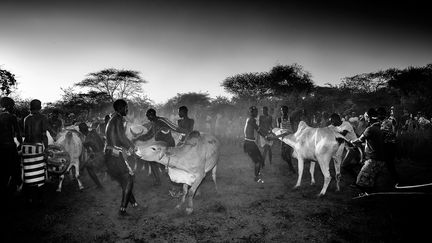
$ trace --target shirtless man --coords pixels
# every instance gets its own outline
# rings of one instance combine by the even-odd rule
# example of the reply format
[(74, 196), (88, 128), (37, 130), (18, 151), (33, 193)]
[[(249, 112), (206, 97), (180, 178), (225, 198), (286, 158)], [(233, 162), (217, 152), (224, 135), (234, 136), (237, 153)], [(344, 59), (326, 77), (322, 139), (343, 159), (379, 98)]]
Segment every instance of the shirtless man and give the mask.
[(48, 126), (48, 122), (46, 117), (40, 113), (41, 107), (41, 101), (36, 99), (35, 99), (30, 102), (30, 113), (24, 120), (24, 142), (22, 147), (24, 175), (24, 183), (23, 188), (27, 198), (27, 202), (30, 204), (42, 204), (42, 196), (43, 185), (45, 184), (46, 164), (44, 153), (48, 145), (48, 138), (46, 133)]
[[(14, 140), (15, 136), (19, 143), (18, 147), (20, 148), (22, 143), (22, 139), (18, 125), (17, 117), (13, 115), (14, 103), (13, 99), (7, 97), (3, 97), (0, 101), (0, 153), (2, 157), (3, 166), (1, 176), (1, 195), (9, 197), (7, 194), (9, 188), (11, 189), (10, 192), (15, 191), (21, 183), (20, 167), (20, 163), (18, 155), (17, 147)], [(9, 186), (9, 181), (12, 183)]]
[(185, 106), (181, 106), (180, 108), (179, 106), (178, 114), (180, 118), (177, 122), (178, 123), (178, 127), (185, 130), (187, 132), (185, 133), (180, 135), (180, 137), (178, 145), (181, 145), (185, 140), (188, 134), (193, 131), (194, 125), (194, 119), (189, 118), (188, 115), (188, 108)]
[(254, 168), (254, 181), (258, 183), (265, 183), (260, 177), (261, 174), (260, 171), (264, 164), (264, 160), (258, 147), (256, 143), (256, 139), (254, 135), (255, 131), (257, 131), (259, 135), (263, 136), (263, 137), (267, 138), (268, 133), (265, 133), (268, 131), (264, 131), (256, 124), (256, 118), (258, 114), (258, 109), (254, 106), (249, 107), (249, 117), (246, 121), (244, 129), (244, 152), (247, 153), (254, 163), (255, 167)]
[[(136, 140), (146, 141), (154, 137), (155, 141), (162, 141), (166, 143), (168, 147), (175, 147), (175, 141), (170, 131), (174, 131), (180, 133), (186, 133), (186, 130), (178, 127), (173, 123), (169, 120), (163, 117), (156, 116), (156, 111), (151, 108), (147, 110), (146, 115), (148, 119), (151, 123), (151, 127), (147, 133), (140, 136)], [(155, 181), (154, 185), (158, 186), (161, 184), (158, 170), (159, 164), (155, 162), (150, 162), (151, 167)]]
[(119, 214), (122, 215), (126, 215), (126, 209), (129, 202), (135, 207), (138, 205), (133, 194), (134, 174), (125, 158), (127, 154), (133, 154), (134, 150), (134, 144), (125, 136), (124, 120), (124, 116), (126, 116), (128, 111), (128, 106), (125, 100), (119, 99), (113, 103), (113, 105), (115, 112), (112, 116), (107, 125), (106, 132), (105, 155), (105, 160), (107, 167), (107, 171), (110, 176), (119, 183), (122, 189), (122, 196)]
[[(279, 128), (286, 129), (288, 133), (294, 133), (293, 126), (292, 127), (293, 122), (291, 118), (288, 114), (288, 107), (284, 105), (281, 108), (281, 115), (282, 116), (277, 119), (277, 127)], [(296, 174), (296, 172), (293, 166), (292, 161), (292, 156), (293, 150), (290, 146), (283, 142), (281, 142), (281, 153), (283, 160), (287, 162), (289, 167), (290, 171)]]
[[(268, 107), (264, 106), (262, 109), (263, 114), (259, 117), (259, 128), (267, 134), (270, 133), (273, 127), (273, 118), (268, 113)], [(266, 155), (268, 154), (270, 165), (272, 162), (272, 152), (271, 147), (274, 141), (266, 139), (262, 136), (259, 136), (259, 138), (260, 144), (263, 149), (263, 158), (265, 163)], [(264, 167), (264, 163), (263, 164)]]

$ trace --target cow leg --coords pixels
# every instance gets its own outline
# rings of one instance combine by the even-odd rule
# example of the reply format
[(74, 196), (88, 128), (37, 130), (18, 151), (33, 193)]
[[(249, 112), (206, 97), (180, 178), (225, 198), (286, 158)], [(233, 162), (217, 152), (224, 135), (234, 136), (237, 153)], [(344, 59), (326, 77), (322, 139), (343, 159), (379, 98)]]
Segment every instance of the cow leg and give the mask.
[(340, 187), (341, 173), (341, 164), (342, 156), (337, 156), (333, 157), (334, 164), (336, 177), (336, 191), (340, 191)]
[(188, 187), (190, 187), (186, 184), (183, 184), (183, 193), (182, 198), (179, 204), (177, 206), (176, 204), (176, 209), (180, 209), (182, 205), (185, 201), (185, 199), (188, 193)]
[(314, 172), (316, 163), (313, 161), (311, 161), (310, 164), (309, 173), (310, 171), (311, 179), (311, 185), (315, 185)]
[(302, 177), (304, 166), (304, 162), (303, 158), (299, 157), (298, 160), (298, 177), (296, 185), (295, 184), (294, 189), (298, 188), (301, 184)]
[(132, 207), (137, 207), (138, 205), (134, 196), (133, 192), (131, 191), (129, 199), (130, 204), (131, 202)]
[(201, 183), (205, 175), (200, 175), (195, 181), (192, 185), (190, 189), (189, 190), (187, 197), (188, 197), (188, 205), (186, 209), (186, 213), (189, 214), (191, 214), (193, 211), (193, 200), (195, 193), (197, 189)]
[(76, 179), (80, 190), (83, 190), (84, 188), (84, 187), (80, 179), (79, 166), (78, 167), (78, 168), (74, 166), (75, 174)]
[(318, 159), (318, 162), (319, 164), (324, 177), (324, 182), (323, 187), (321, 191), (318, 196), (324, 196), (331, 180), (329, 168), (329, 164), (331, 159), (331, 157), (324, 157), (320, 159)]
[(57, 187), (56, 192), (61, 192), (62, 188), (62, 185), (65, 175), (63, 174), (59, 176), (59, 180), (58, 189)]
[(218, 190), (216, 178), (217, 165), (215, 165), (212, 170), (212, 178), (215, 185), (215, 189), (217, 193)]

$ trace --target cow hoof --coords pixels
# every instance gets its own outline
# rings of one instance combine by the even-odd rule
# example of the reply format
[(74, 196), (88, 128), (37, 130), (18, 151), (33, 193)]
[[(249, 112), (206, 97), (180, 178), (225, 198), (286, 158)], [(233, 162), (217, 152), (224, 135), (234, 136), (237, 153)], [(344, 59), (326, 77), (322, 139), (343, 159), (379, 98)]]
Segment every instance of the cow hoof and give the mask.
[(176, 205), (175, 209), (180, 209), (181, 207), (181, 205), (179, 204), (177, 205)]
[(291, 189), (295, 190), (298, 190), (300, 186), (295, 186)]
[(61, 191), (61, 189), (57, 189), (56, 192), (60, 193)]
[(186, 212), (188, 216), (189, 215), (193, 212), (193, 208), (186, 208)]
[(84, 187), (82, 186), (80, 187), (79, 188), (80, 191), (84, 190)]
[(319, 198), (322, 198), (326, 195), (324, 194), (320, 193), (316, 196)]
[(315, 185), (315, 182), (311, 182), (310, 184), (311, 186)]

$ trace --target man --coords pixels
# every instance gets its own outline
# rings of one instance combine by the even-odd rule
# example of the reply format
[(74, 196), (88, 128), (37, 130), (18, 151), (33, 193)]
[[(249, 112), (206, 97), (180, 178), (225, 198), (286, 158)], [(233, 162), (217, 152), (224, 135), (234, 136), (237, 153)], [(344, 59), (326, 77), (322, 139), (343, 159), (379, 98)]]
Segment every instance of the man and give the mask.
[[(259, 117), (259, 122), (258, 120), (259, 128), (267, 134), (271, 132), (273, 127), (273, 118), (268, 113), (268, 107), (264, 106), (262, 109), (263, 114)], [(263, 166), (264, 168), (265, 160), (268, 154), (270, 165), (272, 162), (272, 152), (271, 147), (273, 143), (273, 141), (266, 139), (262, 136), (260, 135), (259, 137), (260, 145), (263, 149), (263, 157), (264, 161)]]
[[(277, 127), (279, 128), (286, 129), (288, 134), (293, 133), (293, 128), (292, 126), (293, 122), (291, 118), (288, 114), (288, 107), (284, 104), (281, 108), (281, 117), (277, 117)], [(293, 166), (292, 161), (292, 156), (293, 150), (290, 146), (283, 142), (281, 142), (281, 155), (284, 161), (288, 163), (289, 168), (292, 173), (296, 174), (296, 172)]]
[(188, 108), (185, 106), (181, 106), (180, 108), (179, 106), (178, 114), (180, 118), (177, 122), (179, 128), (184, 130), (187, 133), (182, 133), (180, 136), (178, 145), (182, 145), (185, 140), (188, 134), (193, 131), (194, 125), (194, 119), (189, 118), (188, 115)]
[(381, 123), (381, 130), (383, 134), (383, 146), (384, 160), (389, 171), (395, 183), (397, 183), (399, 180), (394, 161), (396, 156), (396, 148), (397, 150), (396, 142), (397, 122), (392, 114), (392, 109), (388, 118), (385, 108), (381, 107), (378, 110), (378, 117)]
[(106, 127), (108, 123), (108, 122), (110, 119), (110, 115), (107, 114), (104, 118), (104, 122), (99, 124), (98, 129), (97, 127), (98, 132), (101, 136), (104, 140), (106, 136)]
[[(343, 121), (337, 113), (333, 113), (330, 117), (330, 123), (329, 127), (334, 128), (337, 132), (342, 134), (349, 141), (357, 140), (357, 136), (351, 123), (347, 121)], [(349, 174), (354, 178), (356, 178), (357, 174), (354, 169), (355, 166), (360, 164), (360, 156), (359, 152), (357, 148), (347, 148), (346, 154), (341, 163), (341, 168), (345, 174)], [(343, 151), (344, 150), (338, 151), (340, 156)]]
[(371, 108), (365, 113), (365, 118), (369, 125), (358, 139), (351, 141), (353, 144), (366, 143), (364, 151), (365, 151), (365, 158), (366, 160), (359, 173), (357, 177), (356, 183), (357, 187), (361, 190), (361, 194), (365, 194), (369, 193), (373, 189), (376, 178), (376, 176), (382, 169), (385, 165), (384, 161), (383, 146), (383, 134), (381, 130), (381, 123), (378, 119), (378, 115), (375, 109)]
[[(186, 130), (178, 127), (166, 118), (157, 116), (155, 110), (151, 108), (147, 110), (146, 115), (148, 119), (151, 122), (151, 126), (148, 132), (135, 139), (138, 140), (145, 141), (154, 137), (155, 141), (162, 141), (166, 143), (168, 147), (175, 147), (175, 141), (170, 131), (174, 131), (180, 133), (186, 133)], [(151, 167), (155, 181), (154, 185), (157, 186), (161, 185), (159, 173), (159, 166), (161, 165), (155, 162), (150, 162)]]
[(256, 122), (256, 118), (258, 114), (258, 109), (254, 106), (249, 107), (249, 117), (246, 121), (244, 129), (244, 142), (243, 149), (244, 147), (244, 152), (248, 154), (251, 159), (254, 163), (254, 181), (258, 183), (265, 183), (260, 177), (261, 175), (260, 171), (264, 164), (264, 160), (258, 147), (255, 141), (256, 141), (254, 134), (255, 134), (255, 130), (260, 135), (266, 138), (269, 133), (260, 129)]
[(124, 116), (126, 116), (128, 112), (128, 104), (122, 99), (118, 99), (113, 104), (115, 112), (112, 116), (107, 125), (106, 131), (105, 154), (105, 160), (107, 167), (107, 171), (110, 176), (119, 183), (122, 189), (122, 196), (119, 214), (122, 215), (126, 215), (126, 209), (129, 202), (135, 207), (138, 205), (133, 194), (134, 175), (126, 158), (128, 154), (132, 154), (134, 151), (134, 144), (125, 136), (124, 120)]
[[(87, 161), (84, 161), (83, 168), (86, 168), (89, 175), (96, 184), (98, 189), (104, 189), (98, 178), (94, 170), (99, 164), (95, 165), (96, 161), (103, 161), (103, 156), (104, 142), (98, 133), (94, 130), (89, 131), (89, 129), (86, 123), (83, 122), (79, 124), (79, 130), (83, 136), (82, 140), (83, 142), (83, 147), (86, 149), (88, 157)], [(89, 158), (91, 154), (92, 158)], [(90, 161), (93, 162), (94, 163), (90, 163)], [(97, 155), (97, 160), (96, 158)]]
[(16, 116), (13, 114), (14, 104), (15, 106), (14, 100), (8, 97), (2, 97), (0, 101), (0, 152), (2, 160), (1, 181), (1, 195), (8, 198), (10, 195), (8, 189), (10, 188), (12, 192), (16, 190), (21, 185), (20, 163), (18, 155), (17, 146), (14, 140), (15, 136), (19, 144), (18, 143), (18, 148), (20, 148), (22, 143), (22, 139)]
[(35, 99), (30, 102), (30, 113), (24, 120), (24, 142), (22, 148), (24, 175), (24, 185), (23, 189), (27, 199), (27, 202), (32, 205), (38, 205), (42, 204), (43, 185), (45, 184), (46, 165), (45, 154), (45, 150), (48, 146), (48, 140), (46, 132), (48, 127), (48, 122), (46, 117), (40, 113), (41, 107), (41, 101), (36, 99)]
[(59, 112), (58, 110), (54, 110), (48, 120), (48, 130), (53, 139), (56, 140), (57, 136), (61, 131), (63, 128), (63, 123), (61, 119), (59, 117)]

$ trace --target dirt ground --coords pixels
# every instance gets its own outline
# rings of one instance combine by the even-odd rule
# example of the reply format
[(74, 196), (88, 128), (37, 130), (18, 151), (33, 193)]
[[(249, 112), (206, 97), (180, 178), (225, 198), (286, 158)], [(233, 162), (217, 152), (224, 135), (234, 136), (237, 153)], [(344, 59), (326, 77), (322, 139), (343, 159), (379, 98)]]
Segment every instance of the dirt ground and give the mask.
[[(80, 192), (76, 183), (67, 177), (61, 193), (55, 193), (56, 184), (46, 184), (45, 203), (41, 208), (28, 208), (23, 204), (22, 195), (17, 195), (3, 219), (7, 220), (2, 242), (415, 242), (429, 235), (432, 200), (431, 195), (379, 195), (366, 198), (353, 200), (358, 193), (346, 185), (352, 181), (342, 183), (342, 192), (335, 192), (335, 184), (333, 179), (324, 198), (316, 198), (322, 186), (323, 178), (319, 169), (314, 170), (317, 184), (313, 186), (309, 185), (310, 179), (307, 164), (304, 173), (301, 189), (292, 190), (298, 175), (290, 173), (287, 164), (280, 159), (280, 145), (273, 145), (273, 164), (266, 163), (263, 173), (264, 184), (258, 184), (253, 181), (253, 170), (252, 161), (243, 152), (240, 144), (223, 144), (217, 174), (219, 190), (217, 193), (209, 174), (200, 187), (201, 194), (194, 199), (194, 212), (188, 216), (183, 209), (174, 209), (178, 199), (169, 196), (168, 191), (171, 185), (166, 176), (162, 178), (162, 186), (152, 187), (153, 179), (145, 170), (136, 174), (134, 192), (138, 202), (149, 207), (128, 208), (128, 216), (118, 216), (121, 190), (119, 186), (109, 178), (103, 182), (105, 190), (97, 190), (85, 171), (82, 176), (86, 189)], [(400, 160), (397, 169), (407, 183), (432, 181), (432, 165), (420, 165)]]

